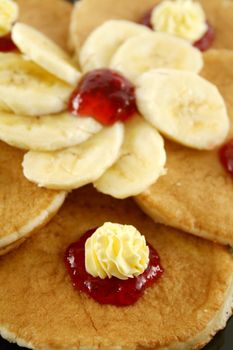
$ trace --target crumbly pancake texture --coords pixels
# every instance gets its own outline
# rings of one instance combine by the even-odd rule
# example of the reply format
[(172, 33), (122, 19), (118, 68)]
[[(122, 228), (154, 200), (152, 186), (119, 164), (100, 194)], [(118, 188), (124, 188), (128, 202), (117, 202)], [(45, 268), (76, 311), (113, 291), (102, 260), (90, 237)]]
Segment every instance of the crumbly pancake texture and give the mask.
[[(96, 0), (82, 0), (76, 4), (75, 8), (72, 15), (72, 20), (70, 30), (70, 44), (72, 48), (77, 50), (92, 30), (105, 21), (109, 19), (125, 19), (133, 21), (137, 21), (143, 14), (157, 3), (160, 1), (156, 0), (117, 0), (119, 1), (111, 0), (98, 0), (98, 4)], [(213, 47), (218, 48), (233, 49), (233, 20), (232, 22), (233, 14), (233, 2), (230, 0), (200, 0), (205, 10), (207, 18), (214, 28), (216, 33), (216, 36)]]
[[(27, 346), (38, 349), (143, 349), (179, 349), (199, 349), (214, 335), (216, 331), (224, 326), (232, 311), (233, 285), (233, 260), (227, 248), (157, 224), (140, 211), (132, 199), (120, 201), (98, 193), (91, 187), (86, 187), (72, 193), (57, 216), (38, 234), (29, 239), (18, 249), (0, 259), (0, 330), (3, 337)], [(165, 271), (161, 278), (154, 286), (149, 288), (145, 294), (135, 305), (127, 307), (102, 306), (73, 288), (64, 264), (64, 254), (68, 245), (76, 240), (88, 229), (101, 225), (107, 221), (128, 224), (133, 224), (158, 251)]]
[[(57, 211), (63, 203), (65, 198), (65, 193), (38, 188), (36, 185), (31, 183), (24, 178), (21, 165), (23, 157), (23, 152), (0, 142), (0, 220), (1, 224), (0, 237), (0, 255), (4, 254), (17, 247), (31, 234), (47, 223)], [(66, 43), (68, 23), (72, 6), (64, 1), (56, 0), (49, 1), (31, 0), (18, 0), (21, 15), (20, 19), (43, 30), (50, 36), (65, 48)]]
[[(137, 202), (145, 212), (151, 216), (154, 220), (221, 243), (233, 245), (233, 212), (232, 208), (233, 198), (233, 182), (231, 177), (225, 172), (218, 159), (218, 151), (208, 152), (193, 150), (168, 141), (166, 145), (168, 159), (167, 164), (168, 174), (160, 178), (157, 183), (136, 198)], [(97, 26), (106, 20), (110, 18), (135, 20), (141, 16), (146, 10), (155, 4), (155, 0), (135, 1), (128, 0), (113, 2), (114, 1), (99, 0), (97, 7), (95, 0), (83, 0), (77, 3), (72, 15), (71, 30), (71, 40), (74, 46), (78, 49), (90, 32)], [(233, 122), (233, 52), (225, 50), (218, 51), (211, 49), (205, 55), (205, 67), (202, 73), (203, 76), (218, 86), (225, 99), (230, 117)], [(222, 47), (233, 48), (233, 2), (226, 0), (202, 0), (207, 16), (216, 29), (216, 35), (215, 47)], [(95, 12), (95, 16), (89, 15)], [(229, 137), (233, 135), (232, 131)]]

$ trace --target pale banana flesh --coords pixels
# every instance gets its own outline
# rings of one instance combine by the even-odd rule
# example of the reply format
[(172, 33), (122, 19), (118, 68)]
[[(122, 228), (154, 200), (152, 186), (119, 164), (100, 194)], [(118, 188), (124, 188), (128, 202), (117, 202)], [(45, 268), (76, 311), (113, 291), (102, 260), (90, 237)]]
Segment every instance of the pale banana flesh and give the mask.
[(223, 143), (229, 131), (229, 119), (226, 108), (225, 103), (216, 86), (194, 73), (182, 71), (163, 69), (157, 69), (143, 74), (137, 79), (136, 95), (137, 105), (139, 110), (146, 120), (166, 136), (171, 139), (186, 146), (198, 149), (204, 149), (209, 150), (214, 148)]
[(74, 63), (68, 54), (52, 41), (40, 32), (37, 30), (25, 24), (21, 23), (16, 23), (12, 30), (12, 38), (14, 42), (21, 52), (29, 59), (37, 64), (47, 71), (63, 81), (67, 83), (72, 85), (76, 85), (81, 75)]
[(0, 36), (3, 36), (8, 34), (11, 30), (12, 25), (16, 20), (18, 17), (19, 10), (16, 2), (11, 0), (1, 0), (0, 3)]
[(203, 66), (203, 58), (201, 52), (185, 40), (176, 37), (165, 33), (159, 33), (151, 32), (138, 35), (127, 40), (122, 44), (113, 56), (109, 67), (121, 72), (125, 76), (132, 81), (134, 81), (143, 73), (156, 68), (170, 68), (174, 69), (192, 71), (197, 73), (200, 72)]
[(120, 199), (139, 194), (155, 182), (161, 175), (165, 174), (166, 153), (164, 147), (164, 143), (163, 139), (154, 127), (150, 126), (150, 124), (144, 121), (141, 117), (137, 116), (125, 124), (125, 136), (121, 151), (121, 155), (114, 165), (106, 171), (94, 184), (97, 190), (104, 193)]
[(81, 67), (84, 72), (104, 67), (108, 67), (112, 57), (116, 51), (125, 40), (139, 34), (147, 33), (151, 31), (145, 26), (128, 21), (124, 20), (110, 20), (105, 22), (97, 28), (92, 32), (84, 43), (80, 51), (79, 55), (79, 59)]
[[(80, 52), (80, 62), (84, 71), (104, 67), (109, 67), (117, 70), (136, 83), (136, 93), (138, 109), (146, 121), (139, 116), (135, 116), (125, 124), (117, 123), (107, 129), (90, 117), (73, 116), (66, 112), (62, 113), (67, 107), (67, 102), (80, 75), (69, 56), (44, 36), (32, 28), (20, 23), (15, 25), (13, 31), (13, 39), (27, 59), (18, 54), (0, 54), (0, 112), (0, 139), (16, 147), (31, 150), (24, 156), (23, 171), (27, 179), (43, 187), (54, 189), (71, 190), (92, 182), (98, 190), (117, 198), (124, 198), (141, 193), (165, 173), (166, 154), (163, 139), (157, 130), (166, 136), (187, 146), (202, 149), (210, 149), (223, 142), (229, 129), (229, 122), (224, 101), (215, 86), (196, 75), (204, 65), (201, 53), (185, 41), (166, 34), (152, 32), (144, 26), (126, 21), (111, 20), (103, 24), (90, 35)], [(165, 69), (153, 69), (161, 66)]]
[(0, 140), (20, 149), (42, 151), (54, 151), (69, 147), (82, 143), (98, 132), (102, 129), (102, 125), (94, 119), (90, 117), (81, 118), (83, 117), (74, 116), (67, 112), (56, 115), (51, 115), (34, 118), (1, 112), (0, 113)]
[(63, 82), (47, 72), (34, 63), (26, 59), (19, 54), (13, 53), (0, 53), (0, 108), (21, 115), (35, 116), (58, 113), (66, 109), (68, 100), (73, 89), (71, 86)]
[(124, 128), (121, 123), (117, 123), (112, 126), (103, 128), (100, 132), (81, 144), (61, 151), (49, 152), (42, 152), (30, 151), (24, 156), (23, 165), (23, 171), (26, 178), (31, 181), (36, 183), (40, 186), (53, 189), (72, 190), (93, 182), (97, 179), (118, 159), (123, 141), (124, 137)]

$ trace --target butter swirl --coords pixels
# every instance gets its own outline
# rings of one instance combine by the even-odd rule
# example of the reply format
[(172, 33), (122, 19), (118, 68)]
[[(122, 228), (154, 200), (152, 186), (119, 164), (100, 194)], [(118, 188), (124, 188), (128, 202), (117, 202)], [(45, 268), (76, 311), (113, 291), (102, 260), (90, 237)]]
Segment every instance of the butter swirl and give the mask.
[(153, 27), (156, 31), (163, 32), (177, 36), (187, 40), (192, 43), (198, 40), (204, 35), (207, 30), (207, 26), (205, 14), (203, 9), (200, 3), (189, 0), (166, 0), (154, 8), (151, 18), (151, 22)]
[(16, 20), (18, 16), (18, 5), (12, 0), (0, 0), (0, 36), (3, 36), (10, 32), (11, 30), (12, 25)]
[(85, 248), (85, 264), (87, 272), (95, 277), (99, 277), (102, 279), (114, 277), (123, 280), (137, 276), (143, 273), (148, 266), (149, 258), (149, 249), (146, 243), (145, 237), (133, 226), (129, 225), (123, 225), (107, 222), (95, 231), (91, 237), (86, 241)]

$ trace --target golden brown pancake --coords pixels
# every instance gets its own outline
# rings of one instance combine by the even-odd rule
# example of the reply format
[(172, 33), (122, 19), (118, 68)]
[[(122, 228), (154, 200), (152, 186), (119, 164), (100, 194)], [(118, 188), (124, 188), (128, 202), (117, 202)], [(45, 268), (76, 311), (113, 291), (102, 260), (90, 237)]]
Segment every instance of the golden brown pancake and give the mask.
[[(119, 1), (111, 0), (86, 0), (82, 0), (76, 4), (75, 8), (72, 15), (72, 20), (70, 30), (70, 44), (71, 48), (76, 49), (80, 46), (93, 29), (108, 19), (125, 19), (133, 21), (138, 21), (146, 11), (153, 7), (160, 0), (117, 0)], [(232, 22), (233, 14), (233, 2), (230, 0), (199, 0), (204, 7), (207, 18), (214, 28), (216, 33), (216, 37), (213, 46), (215, 48), (233, 49), (233, 20)]]
[[(115, 348), (134, 349), (174, 349), (197, 350), (203, 347), (219, 329), (223, 328), (232, 311), (233, 275), (233, 260), (227, 249), (223, 247), (154, 223), (142, 213), (132, 200), (119, 201), (97, 193), (92, 187), (86, 187), (72, 193), (63, 208), (54, 219), (36, 235), (27, 240), (24, 245), (0, 259), (0, 332), (3, 337), (20, 345), (40, 349), (111, 349)], [(108, 221), (135, 225), (158, 251), (165, 271), (159, 282), (147, 290), (145, 294), (134, 306), (123, 308), (100, 305), (82, 294), (74, 290), (63, 263), (64, 253), (68, 245), (79, 238), (86, 230), (102, 224)], [(40, 1), (38, 0), (37, 16), (40, 16)]]
[[(233, 199), (233, 180), (224, 170), (219, 161), (217, 151), (209, 152), (196, 151), (168, 141), (166, 145), (168, 158), (167, 164), (168, 174), (160, 178), (158, 182), (136, 198), (137, 202), (145, 212), (151, 216), (154, 220), (221, 243), (233, 245), (233, 211), (232, 207)], [(149, 8), (154, 4), (155, 0), (137, 1), (112, 1), (100, 0), (97, 7), (95, 0), (84, 0), (77, 4), (72, 16), (71, 31), (72, 42), (78, 47), (95, 27), (109, 18), (136, 20)], [(230, 118), (233, 122), (233, 51), (222, 50), (218, 51), (211, 49), (205, 55), (205, 67), (202, 73), (203, 76), (218, 86), (226, 101)], [(202, 2), (206, 10), (207, 16), (216, 29), (217, 36), (214, 47), (233, 47), (233, 1), (203, 0)], [(91, 12), (96, 14), (90, 17)], [(229, 136), (233, 136), (233, 130)]]
[[(45, 1), (33, 0), (28, 1), (26, 0), (17, 0), (20, 7), (20, 21), (28, 24), (38, 29), (42, 32), (48, 36), (53, 40), (59, 45), (65, 49), (67, 48), (68, 28), (69, 28), (70, 18), (72, 8), (71, 4), (67, 1), (61, 0), (49, 0)], [(38, 5), (39, 7), (39, 13), (38, 10)]]
[[(231, 176), (226, 173), (219, 160), (218, 150), (207, 152), (193, 150), (168, 141), (166, 145), (168, 159), (166, 166), (168, 170), (167, 174), (159, 179), (157, 183), (153, 185), (136, 198), (137, 202), (145, 212), (158, 222), (175, 227), (202, 237), (233, 246), (233, 211), (232, 207), (233, 199), (233, 180)], [(205, 54), (205, 67), (202, 73), (203, 76), (217, 85), (225, 99), (231, 121), (233, 123), (233, 51), (219, 50), (212, 50)], [(229, 138), (233, 136), (232, 124)]]
[[(65, 198), (65, 193), (61, 192), (42, 189), (27, 181), (23, 176), (21, 163), (23, 158), (23, 152), (0, 142), (0, 221), (1, 225), (0, 236), (0, 255), (5, 254), (16, 247), (23, 242), (26, 238), (48, 222), (57, 211), (63, 203)], [(20, 6), (21, 14), (21, 20), (43, 29), (49, 35), (64, 47), (66, 43), (66, 37), (69, 19), (69, 15), (71, 11), (71, 5), (65, 2), (57, 0), (49, 1), (30, 0), (30, 2), (26, 0), (18, 0)], [(40, 12), (38, 13), (38, 6), (40, 6)]]
[[(19, 248), (0, 259), (0, 332), (4, 338), (35, 349), (121, 349), (175, 349), (178, 344), (180, 349), (190, 350), (202, 348), (219, 329), (223, 328), (232, 311), (233, 301), (233, 260), (227, 248), (155, 223), (140, 211), (132, 199), (120, 201), (98, 193), (91, 187), (85, 187), (70, 195), (62, 209), (52, 221), (36, 235), (29, 239)], [(128, 307), (103, 306), (73, 288), (70, 278), (64, 266), (64, 253), (69, 244), (75, 241), (88, 229), (101, 225), (107, 221), (134, 225), (158, 251), (165, 271), (160, 280), (147, 290), (145, 294), (135, 305)]]
[(0, 255), (4, 254), (12, 249), (22, 243), (25, 238), (33, 233), (48, 222), (52, 218), (63, 203), (65, 198), (65, 192), (51, 191), (39, 188), (25, 179), (23, 175), (21, 163), (23, 158), (23, 152), (9, 146), (4, 143), (0, 142), (0, 221), (1, 225), (0, 236)]

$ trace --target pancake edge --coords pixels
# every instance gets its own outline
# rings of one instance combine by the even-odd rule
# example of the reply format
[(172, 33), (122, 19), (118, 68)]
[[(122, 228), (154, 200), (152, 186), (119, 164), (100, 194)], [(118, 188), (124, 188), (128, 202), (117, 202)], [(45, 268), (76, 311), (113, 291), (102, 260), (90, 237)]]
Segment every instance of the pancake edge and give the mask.
[[(193, 337), (188, 339), (186, 342), (182, 342), (174, 343), (169, 346), (156, 348), (147, 348), (147, 350), (151, 349), (156, 350), (198, 350), (202, 349), (205, 345), (209, 343), (214, 336), (215, 336), (217, 332), (225, 328), (227, 322), (231, 316), (233, 312), (233, 274), (232, 276), (231, 282), (225, 294), (225, 301), (220, 309), (216, 314), (214, 318), (209, 322), (205, 329)], [(8, 330), (7, 324), (6, 326), (0, 326), (0, 334), (2, 338), (21, 347), (24, 347), (35, 350), (99, 350), (101, 349), (96, 347), (90, 348), (81, 347), (63, 348), (37, 347), (33, 347), (32, 343), (27, 343), (24, 339), (19, 338), (12, 332)], [(124, 350), (123, 346), (117, 346), (117, 345), (112, 348), (105, 348), (105, 350)], [(136, 347), (126, 350), (145, 350), (145, 348), (141, 347), (140, 348), (135, 346)]]
[(216, 243), (224, 245), (229, 245), (233, 248), (233, 240), (223, 237), (216, 237), (216, 235), (209, 233), (208, 232), (201, 229), (198, 229), (195, 225), (195, 220), (193, 223), (192, 227), (185, 227), (181, 224), (179, 222), (175, 224), (174, 225), (174, 221), (172, 224), (168, 223), (169, 220), (166, 220), (165, 215), (163, 217), (163, 214), (156, 209), (155, 209), (153, 205), (153, 201), (144, 198), (144, 194), (140, 194), (140, 195), (134, 197), (134, 200), (136, 203), (144, 213), (150, 217), (154, 222), (160, 224), (177, 229), (200, 238), (208, 240), (213, 242)]
[(64, 202), (66, 198), (67, 194), (67, 192), (63, 191), (59, 193), (58, 193), (47, 208), (43, 210), (35, 217), (18, 230), (4, 237), (0, 238), (0, 256), (1, 254), (1, 248), (4, 248), (21, 239), (33, 233), (40, 228), (46, 224), (56, 213), (60, 208)]

